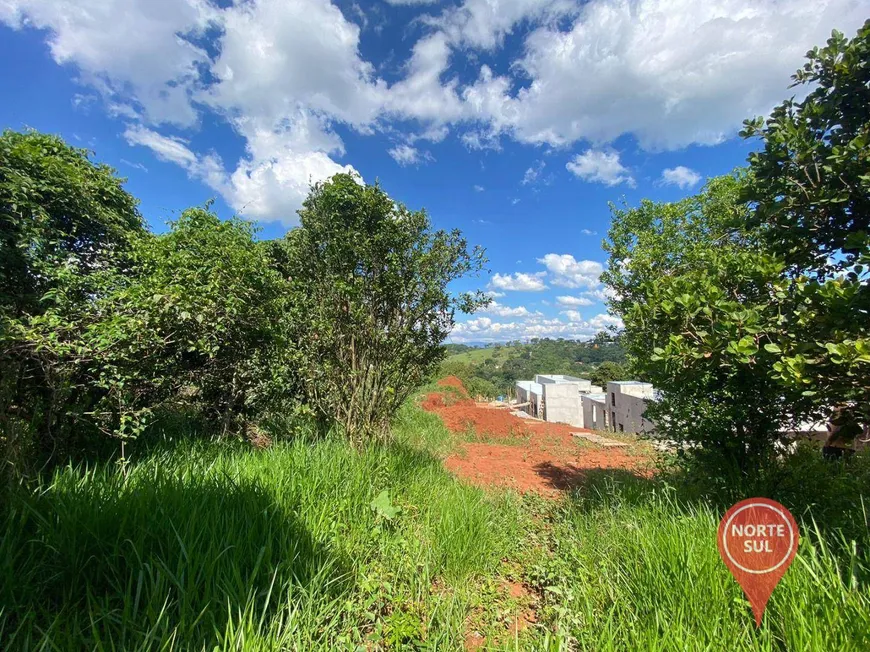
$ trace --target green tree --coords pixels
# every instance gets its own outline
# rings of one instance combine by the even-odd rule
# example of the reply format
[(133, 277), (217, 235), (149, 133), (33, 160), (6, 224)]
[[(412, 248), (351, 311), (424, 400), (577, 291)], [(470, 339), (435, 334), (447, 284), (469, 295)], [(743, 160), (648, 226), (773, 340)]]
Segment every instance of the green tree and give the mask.
[(144, 232), (143, 222), (137, 210), (137, 201), (123, 189), (123, 182), (109, 166), (92, 163), (87, 150), (72, 148), (58, 137), (34, 132), (20, 133), (6, 130), (0, 137), (0, 314), (13, 318), (40, 313), (52, 301), (51, 291), (74, 277), (87, 276), (115, 263), (128, 246), (131, 238)]
[[(60, 335), (59, 329), (75, 322), (77, 316), (114, 284), (116, 278), (130, 273), (129, 254), (132, 242), (146, 232), (134, 198), (123, 189), (123, 182), (110, 167), (92, 162), (87, 151), (70, 147), (57, 137), (34, 132), (20, 133), (5, 131), (0, 138), (0, 436), (7, 463), (15, 464), (14, 458), (40, 451), (57, 450), (63, 436), (58, 427), (73, 404), (87, 410), (89, 399), (82, 396), (52, 350)], [(31, 338), (38, 329), (45, 332), (45, 338)]]
[(289, 362), (293, 351), (287, 339), (287, 285), (277, 272), (265, 246), (254, 239), (254, 227), (239, 219), (223, 221), (206, 208), (185, 210), (165, 235), (143, 234), (131, 242), (129, 258), (133, 274), (107, 274), (99, 294), (64, 311), (51, 310), (30, 319), (18, 329), (19, 337), (52, 373), (46, 382), (55, 395), (62, 398), (66, 425), (91, 426), (109, 436), (126, 438), (138, 436), (157, 411), (188, 406), (222, 427), (223, 431), (239, 428), (287, 395), (293, 380)]
[(324, 420), (339, 424), (354, 444), (385, 436), (390, 418), (413, 390), (427, 379), (445, 354), (441, 344), (453, 326), (455, 310), (470, 313), (488, 301), (481, 292), (453, 295), (447, 288), (452, 281), (481, 269), (485, 261), (481, 248), (470, 249), (459, 232), (433, 231), (425, 211), (412, 211), (389, 197), (378, 185), (362, 185), (356, 177), (342, 173), (314, 186), (300, 213), (301, 227), (290, 232), (286, 240), (286, 274), (291, 278), (296, 342), (300, 352), (300, 371), (310, 403)]
[(611, 361), (604, 361), (591, 373), (590, 378), (593, 384), (606, 388), (608, 382), (620, 380), (627, 380), (627, 370), (625, 366), (619, 363)]
[(755, 231), (745, 229), (751, 209), (740, 199), (746, 179), (742, 174), (712, 179), (699, 195), (674, 203), (643, 202), (638, 208), (613, 209), (613, 220), (605, 247), (611, 256), (603, 280), (615, 293), (610, 306), (626, 323), (621, 340), (628, 352), (633, 367), (660, 390), (662, 397), (648, 408), (648, 414), (656, 423), (656, 431), (664, 437), (703, 445), (696, 452), (709, 454), (744, 474), (764, 461), (781, 431), (813, 411), (808, 399), (774, 382), (769, 374), (777, 358), (767, 345), (781, 338), (782, 318), (779, 302), (788, 296), (784, 262), (765, 248)]
[(751, 221), (770, 250), (783, 259), (790, 283), (784, 291), (791, 300), (783, 313), (782, 336), (767, 346), (778, 358), (774, 366), (775, 377), (789, 387), (800, 389), (822, 406), (846, 408), (840, 413), (846, 427), (841, 434), (857, 434), (860, 420), (870, 424), (870, 289), (868, 271), (870, 264), (870, 21), (866, 22), (852, 41), (835, 31), (825, 47), (810, 50), (807, 63), (794, 75), (794, 85), (811, 88), (804, 100), (789, 99), (774, 109), (769, 118), (747, 121), (743, 136), (759, 138), (764, 148), (749, 157), (752, 176), (745, 195), (755, 208)]

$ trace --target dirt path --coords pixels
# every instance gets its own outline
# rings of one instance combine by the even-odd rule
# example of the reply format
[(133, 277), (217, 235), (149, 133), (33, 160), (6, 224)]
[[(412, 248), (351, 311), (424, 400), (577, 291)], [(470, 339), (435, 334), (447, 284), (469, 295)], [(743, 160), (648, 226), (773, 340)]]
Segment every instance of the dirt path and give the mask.
[(458, 379), (449, 376), (438, 383), (453, 388), (455, 392), (435, 392), (426, 396), (422, 403), (423, 408), (440, 416), (450, 431), (465, 435), (466, 442), (444, 461), (446, 468), (458, 476), (478, 485), (508, 487), (524, 493), (530, 491), (552, 497), (582, 482), (589, 473), (609, 469), (646, 475), (650, 457), (633, 449), (605, 449), (573, 437), (570, 433), (584, 430), (573, 426), (520, 418), (511, 414), (509, 409), (476, 402), (470, 399)]

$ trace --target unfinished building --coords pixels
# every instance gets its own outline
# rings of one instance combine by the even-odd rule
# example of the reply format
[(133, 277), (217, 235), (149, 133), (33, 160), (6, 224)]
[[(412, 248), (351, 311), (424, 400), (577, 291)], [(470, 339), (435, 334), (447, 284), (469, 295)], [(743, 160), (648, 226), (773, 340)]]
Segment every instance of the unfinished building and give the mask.
[(590, 380), (566, 375), (536, 375), (534, 381), (517, 381), (516, 385), (517, 407), (534, 417), (547, 421), (564, 423), (584, 428), (581, 396), (592, 391), (601, 391), (601, 387), (593, 386)]
[(651, 421), (645, 418), (647, 403), (655, 399), (655, 390), (652, 384), (638, 381), (614, 381), (607, 384), (607, 409), (610, 415), (609, 422), (609, 429), (620, 432), (649, 433), (653, 431), (654, 425)]
[(534, 417), (547, 421), (564, 423), (583, 428), (635, 433), (652, 433), (654, 425), (645, 415), (647, 403), (655, 398), (655, 390), (651, 384), (638, 381), (617, 381), (608, 383), (606, 392), (586, 379), (565, 375), (550, 375), (538, 374), (533, 381), (516, 381), (516, 407)]

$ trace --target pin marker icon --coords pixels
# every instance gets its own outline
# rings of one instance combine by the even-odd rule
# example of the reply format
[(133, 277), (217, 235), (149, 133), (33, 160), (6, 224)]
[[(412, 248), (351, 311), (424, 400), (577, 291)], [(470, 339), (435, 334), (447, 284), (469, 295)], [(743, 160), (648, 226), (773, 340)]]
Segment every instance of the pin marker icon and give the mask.
[(778, 502), (764, 498), (750, 498), (737, 503), (728, 510), (719, 524), (718, 533), (718, 546), (721, 557), (747, 596), (755, 616), (756, 627), (759, 627), (769, 598), (795, 557), (798, 548), (799, 536), (797, 524), (790, 512)]

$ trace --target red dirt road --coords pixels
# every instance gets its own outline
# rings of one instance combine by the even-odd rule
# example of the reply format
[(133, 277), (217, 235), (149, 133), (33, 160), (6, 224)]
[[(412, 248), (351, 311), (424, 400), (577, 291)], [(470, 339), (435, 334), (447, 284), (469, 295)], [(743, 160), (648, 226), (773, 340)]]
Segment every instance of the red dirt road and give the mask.
[(531, 491), (547, 496), (553, 496), (582, 482), (589, 472), (604, 469), (618, 469), (646, 476), (649, 460), (646, 456), (629, 454), (622, 450), (599, 448), (593, 445), (581, 445), (570, 433), (584, 430), (576, 427), (516, 417), (507, 409), (476, 403), (470, 399), (458, 379), (449, 376), (438, 384), (456, 388), (461, 396), (448, 393), (432, 393), (425, 397), (422, 406), (425, 410), (438, 414), (451, 432), (466, 434), (471, 441), (462, 444), (461, 450), (445, 459), (445, 467), (458, 476), (476, 485), (509, 487), (523, 493)]

